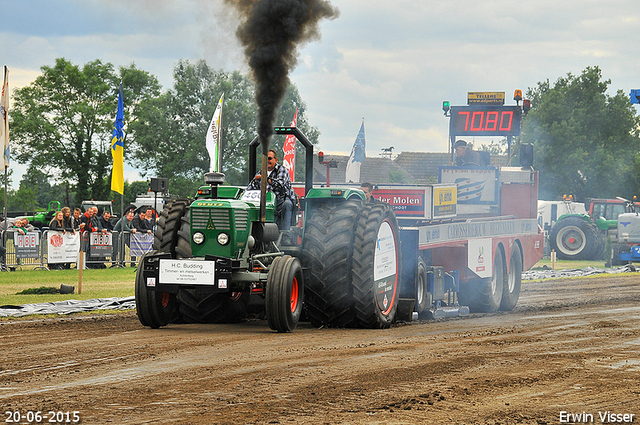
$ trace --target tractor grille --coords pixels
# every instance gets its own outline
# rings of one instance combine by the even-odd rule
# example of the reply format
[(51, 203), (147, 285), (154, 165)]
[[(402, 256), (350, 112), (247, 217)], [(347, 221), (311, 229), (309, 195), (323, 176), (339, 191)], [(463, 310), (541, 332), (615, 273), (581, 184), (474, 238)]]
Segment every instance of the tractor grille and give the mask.
[(230, 226), (229, 211), (221, 209), (191, 209), (191, 218), (193, 229), (207, 229), (211, 222), (216, 230), (230, 230)]
[(248, 211), (246, 210), (236, 210), (235, 213), (235, 226), (237, 231), (245, 231), (247, 230), (248, 220)]

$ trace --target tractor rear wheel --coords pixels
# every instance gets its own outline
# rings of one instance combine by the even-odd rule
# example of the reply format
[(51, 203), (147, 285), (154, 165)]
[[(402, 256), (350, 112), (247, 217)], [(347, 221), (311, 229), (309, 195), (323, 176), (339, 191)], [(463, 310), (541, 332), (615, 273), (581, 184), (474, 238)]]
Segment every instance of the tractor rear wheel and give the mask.
[(298, 259), (287, 255), (275, 258), (270, 267), (266, 287), (266, 298), (265, 303), (267, 320), (270, 328), (278, 332), (287, 332), (292, 331), (296, 328), (299, 321), (302, 310), (304, 291), (302, 268)]
[(186, 198), (178, 198), (167, 202), (157, 221), (156, 230), (154, 234), (154, 249), (164, 252), (175, 254), (175, 249), (177, 241), (177, 232), (180, 230), (182, 217), (187, 213), (191, 201)]
[(135, 292), (136, 310), (138, 318), (143, 326), (148, 326), (155, 329), (166, 325), (174, 320), (177, 310), (176, 295), (171, 293), (155, 291), (148, 288), (143, 273), (143, 263), (146, 256), (152, 254), (159, 252), (157, 250), (146, 254), (141, 258), (139, 266), (136, 271)]
[[(248, 290), (228, 293), (201, 293), (193, 289), (181, 288), (176, 297), (179, 304), (179, 310), (183, 320), (187, 322), (198, 323), (236, 323), (242, 321), (247, 315), (250, 294)], [(192, 258), (192, 253), (190, 241), (190, 224), (187, 210), (181, 219), (181, 227), (177, 234), (175, 246), (176, 258)]]
[(355, 232), (352, 271), (352, 280), (353, 294), (357, 319), (360, 326), (368, 328), (387, 328), (394, 322), (397, 310), (401, 260), (400, 255), (399, 229), (395, 215), (391, 206), (385, 203), (374, 203), (365, 206), (358, 219)]
[(355, 222), (363, 206), (362, 200), (358, 199), (343, 202), (328, 200), (319, 202), (308, 209), (303, 240), (302, 257), (305, 270), (305, 302), (307, 318), (315, 326), (326, 325), (336, 327), (355, 325), (354, 299), (351, 284), (351, 271)]
[(570, 260), (582, 260), (591, 259), (598, 248), (598, 234), (596, 228), (588, 221), (580, 217), (571, 216), (562, 219), (555, 223), (549, 234), (549, 240), (551, 248), (555, 250), (559, 259)]

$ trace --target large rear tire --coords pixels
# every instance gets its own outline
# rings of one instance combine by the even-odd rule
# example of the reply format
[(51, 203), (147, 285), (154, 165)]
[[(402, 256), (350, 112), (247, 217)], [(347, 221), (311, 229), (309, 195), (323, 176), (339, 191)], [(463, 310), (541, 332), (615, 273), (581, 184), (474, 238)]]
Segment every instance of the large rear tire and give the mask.
[(153, 251), (144, 255), (140, 261), (140, 265), (137, 269), (136, 274), (135, 290), (136, 312), (140, 321), (143, 326), (148, 326), (154, 329), (165, 326), (174, 320), (177, 310), (176, 295), (170, 293), (151, 290), (147, 287), (143, 272), (143, 264), (145, 257), (159, 251)]
[(517, 304), (521, 290), (522, 268), (522, 259), (520, 247), (517, 243), (514, 243), (511, 254), (510, 264), (506, 282), (503, 287), (503, 292), (499, 310), (503, 311), (511, 311)]
[(167, 202), (157, 221), (156, 230), (154, 234), (154, 249), (174, 255), (177, 242), (177, 233), (181, 227), (181, 219), (187, 212), (191, 201), (186, 198), (178, 198)]
[(580, 217), (571, 216), (562, 219), (555, 223), (549, 234), (549, 240), (551, 248), (555, 250), (558, 258), (566, 260), (583, 260), (592, 259), (598, 248), (598, 236), (597, 229), (588, 221)]
[(266, 287), (266, 298), (265, 303), (267, 320), (270, 328), (278, 332), (289, 332), (294, 330), (299, 322), (302, 310), (304, 291), (302, 268), (298, 259), (287, 255), (281, 257), (277, 257), (270, 266)]
[(351, 284), (351, 271), (354, 236), (354, 229), (357, 217), (364, 205), (360, 199), (343, 202), (335, 201), (320, 201), (308, 209), (303, 240), (302, 255), (305, 272), (305, 301), (307, 318), (315, 326), (326, 325), (336, 327), (353, 325), (355, 320), (354, 302)]
[(373, 203), (365, 206), (358, 219), (355, 232), (353, 257), (352, 276), (353, 294), (357, 319), (360, 326), (368, 328), (387, 328), (394, 322), (397, 310), (401, 260), (400, 254), (399, 230), (395, 215), (391, 206), (385, 203)]

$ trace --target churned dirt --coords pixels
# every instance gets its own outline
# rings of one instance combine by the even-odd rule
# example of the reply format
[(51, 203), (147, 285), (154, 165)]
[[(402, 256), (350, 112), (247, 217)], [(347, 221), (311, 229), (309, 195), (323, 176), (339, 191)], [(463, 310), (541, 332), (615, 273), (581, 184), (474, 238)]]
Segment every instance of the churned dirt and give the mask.
[(513, 312), (398, 325), (386, 330), (318, 329), (303, 322), (294, 333), (278, 334), (270, 331), (265, 321), (254, 320), (235, 325), (172, 325), (159, 331), (141, 327), (134, 313), (7, 321), (0, 322), (0, 403), (3, 422), (16, 417), (4, 412), (22, 412), (23, 423), (28, 412), (77, 412), (83, 424), (183, 423), (188, 424), (523, 424), (602, 423), (600, 415), (612, 414), (618, 423), (627, 419), (640, 424), (640, 279), (636, 276), (605, 276), (585, 279), (525, 281), (519, 304)]

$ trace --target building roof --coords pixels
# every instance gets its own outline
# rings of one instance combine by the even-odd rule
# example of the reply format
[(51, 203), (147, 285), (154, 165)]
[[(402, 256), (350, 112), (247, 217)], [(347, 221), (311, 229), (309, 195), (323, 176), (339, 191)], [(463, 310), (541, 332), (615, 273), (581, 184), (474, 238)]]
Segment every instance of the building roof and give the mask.
[[(439, 167), (452, 165), (450, 153), (408, 152), (402, 152), (393, 159), (378, 157), (366, 157), (361, 166), (360, 182), (370, 182), (374, 184), (387, 184), (391, 183), (402, 184), (421, 184), (436, 183), (439, 172)], [(340, 155), (329, 155), (325, 154), (324, 161), (336, 161), (338, 167), (329, 169), (331, 179), (330, 183), (334, 185), (349, 183), (345, 181), (346, 165), (349, 157)], [(314, 161), (314, 183), (326, 183), (327, 166)], [(500, 155), (491, 155), (492, 165), (506, 165), (506, 156)]]

